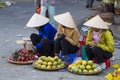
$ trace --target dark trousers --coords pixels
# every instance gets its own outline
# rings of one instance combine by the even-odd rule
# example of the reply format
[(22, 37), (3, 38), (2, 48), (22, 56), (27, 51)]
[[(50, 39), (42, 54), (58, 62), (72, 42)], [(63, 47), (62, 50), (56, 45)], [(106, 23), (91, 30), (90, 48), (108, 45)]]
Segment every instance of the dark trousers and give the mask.
[(112, 57), (112, 53), (105, 51), (100, 48), (95, 46), (96, 47), (92, 47), (88, 45), (86, 47), (86, 53), (89, 60), (93, 60), (93, 58), (96, 58), (98, 64), (99, 63), (103, 63), (105, 59), (110, 59)]
[(93, 6), (93, 4), (94, 0), (86, 0), (86, 8), (89, 8)]
[(54, 48), (54, 52), (56, 53), (60, 53), (58, 52), (62, 51), (64, 56), (65, 55), (72, 53), (76, 53), (79, 48), (80, 47), (74, 46), (69, 42), (65, 39), (56, 39), (55, 41)]
[(42, 39), (39, 37), (40, 36), (34, 33), (32, 33), (30, 37), (32, 42), (34, 46), (38, 44), (39, 42), (42, 43), (42, 47), (41, 48), (37, 48), (37, 52), (44, 56), (54, 56), (53, 50), (54, 52), (53, 48), (54, 50), (54, 43), (50, 41), (50, 40), (46, 38), (47, 39)]
[(110, 3), (111, 4), (105, 4), (104, 9), (103, 11), (106, 12), (110, 12), (114, 14), (115, 14), (114, 4)]

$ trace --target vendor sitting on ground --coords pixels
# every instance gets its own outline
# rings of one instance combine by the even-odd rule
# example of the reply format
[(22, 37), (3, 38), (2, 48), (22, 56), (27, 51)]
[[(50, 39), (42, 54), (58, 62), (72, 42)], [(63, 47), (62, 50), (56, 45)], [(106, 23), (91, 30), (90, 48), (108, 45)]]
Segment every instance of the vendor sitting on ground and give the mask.
[(77, 28), (71, 15), (69, 12), (66, 12), (66, 13), (58, 15), (57, 15), (53, 18), (59, 23), (57, 32), (55, 36), (55, 40), (54, 49), (55, 55), (57, 55), (58, 56), (61, 50), (62, 52), (65, 57), (69, 54), (76, 53), (79, 48), (79, 39), (80, 33), (79, 33)]
[(89, 60), (93, 60), (94, 57), (99, 65), (100, 64), (104, 70), (106, 67), (106, 66), (104, 62), (104, 60), (109, 59), (113, 56), (114, 48), (114, 40), (113, 35), (111, 31), (108, 26), (109, 25), (108, 23), (103, 21), (100, 17), (101, 16), (96, 15), (98, 16), (96, 16), (84, 23), (85, 26), (89, 26), (90, 28), (88, 31), (87, 37), (86, 40), (86, 53)]
[(31, 27), (36, 29), (40, 32), (38, 33), (40, 34), (32, 33), (30, 37), (34, 47), (34, 50), (38, 53), (39, 53), (44, 56), (54, 56), (53, 50), (54, 52), (54, 46), (53, 48), (54, 44), (54, 37), (56, 32), (57, 32), (55, 28), (51, 25), (49, 23), (49, 19), (39, 14), (35, 13), (28, 22), (27, 25), (29, 27)]

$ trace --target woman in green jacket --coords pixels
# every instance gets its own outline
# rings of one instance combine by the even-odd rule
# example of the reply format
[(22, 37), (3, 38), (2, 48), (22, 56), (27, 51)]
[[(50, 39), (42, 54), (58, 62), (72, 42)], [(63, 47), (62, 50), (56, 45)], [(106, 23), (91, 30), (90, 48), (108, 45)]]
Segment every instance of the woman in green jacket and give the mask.
[(91, 28), (88, 30), (88, 34), (86, 40), (86, 53), (89, 60), (93, 60), (94, 57), (99, 65), (100, 63), (103, 68), (104, 70), (106, 67), (106, 66), (104, 62), (105, 59), (108, 59), (112, 57), (113, 56), (114, 48), (114, 39), (112, 33), (109, 28), (108, 25), (109, 24), (105, 22), (99, 17), (101, 16), (96, 15), (98, 16), (96, 16), (83, 24), (86, 26), (88, 26)]

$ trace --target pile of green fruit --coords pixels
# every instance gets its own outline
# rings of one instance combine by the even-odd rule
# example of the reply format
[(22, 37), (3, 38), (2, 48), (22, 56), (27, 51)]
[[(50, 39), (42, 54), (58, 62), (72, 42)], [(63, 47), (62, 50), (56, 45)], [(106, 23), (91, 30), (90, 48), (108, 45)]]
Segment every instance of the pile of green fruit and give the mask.
[(98, 73), (101, 69), (101, 67), (97, 68), (99, 67), (94, 63), (92, 62), (94, 61), (88, 60), (90, 61), (82, 60), (77, 60), (76, 62), (69, 65), (68, 68), (69, 71), (74, 73), (81, 74), (91, 74)]
[(63, 66), (65, 66), (63, 61), (61, 59), (60, 60), (58, 56), (53, 57), (47, 56), (49, 57), (43, 56), (41, 56), (38, 60), (33, 63), (34, 68), (40, 69), (43, 70), (57, 70), (63, 68), (65, 67)]

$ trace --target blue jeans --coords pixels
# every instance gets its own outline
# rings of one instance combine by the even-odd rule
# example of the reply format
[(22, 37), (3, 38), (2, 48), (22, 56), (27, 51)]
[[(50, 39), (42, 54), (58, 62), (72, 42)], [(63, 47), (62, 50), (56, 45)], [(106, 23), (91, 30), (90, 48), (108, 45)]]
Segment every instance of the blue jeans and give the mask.
[(45, 16), (46, 15), (46, 11), (48, 8), (48, 11), (50, 22), (51, 25), (54, 26), (54, 18), (53, 18), (55, 15), (55, 6), (52, 6), (48, 3), (44, 6), (41, 5), (41, 15)]

